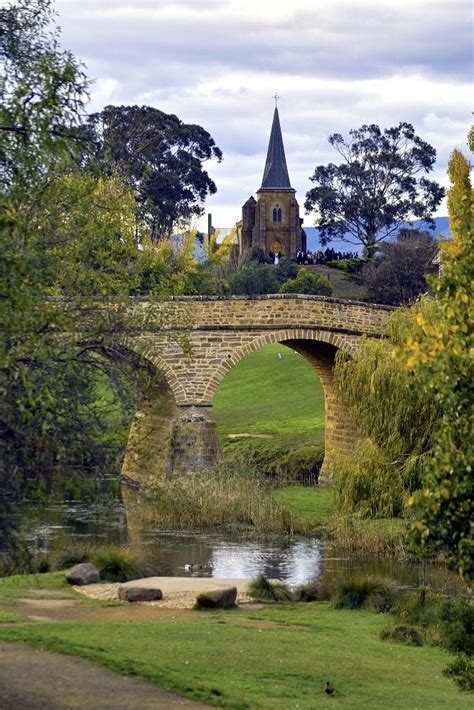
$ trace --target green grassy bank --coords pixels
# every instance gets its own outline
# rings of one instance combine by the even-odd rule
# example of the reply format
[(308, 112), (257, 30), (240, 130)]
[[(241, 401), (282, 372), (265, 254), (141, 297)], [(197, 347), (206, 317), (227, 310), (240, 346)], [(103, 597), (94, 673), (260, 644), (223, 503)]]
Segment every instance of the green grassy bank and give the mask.
[(270, 437), (266, 439), (254, 438), (255, 442), (268, 442), (277, 447), (315, 445), (322, 445), (324, 433), (324, 394), (319, 380), (315, 372), (303, 357), (284, 345), (276, 343), (262, 348), (246, 357), (228, 373), (215, 396), (214, 409), (220, 440), (225, 450), (235, 447), (252, 437), (238, 436), (244, 434)]
[[(13, 614), (0, 625), (0, 638), (83, 657), (122, 673), (147, 680), (172, 691), (218, 706), (230, 708), (312, 708), (325, 706), (379, 708), (469, 708), (472, 700), (441, 673), (452, 657), (441, 649), (428, 646), (412, 647), (381, 640), (380, 633), (388, 622), (387, 616), (367, 611), (335, 610), (326, 603), (316, 602), (228, 612), (190, 612), (134, 621), (135, 606), (122, 604), (127, 620), (77, 621), (71, 609), (71, 621), (56, 623), (28, 623), (16, 621)], [(11, 611), (20, 596), (47, 597), (50, 601), (55, 594), (69, 597), (75, 593), (66, 588), (59, 575), (47, 575), (0, 580), (0, 604), (8, 602)], [(329, 699), (322, 688), (327, 679), (333, 683), (336, 692)], [(100, 602), (87, 602), (99, 606)]]

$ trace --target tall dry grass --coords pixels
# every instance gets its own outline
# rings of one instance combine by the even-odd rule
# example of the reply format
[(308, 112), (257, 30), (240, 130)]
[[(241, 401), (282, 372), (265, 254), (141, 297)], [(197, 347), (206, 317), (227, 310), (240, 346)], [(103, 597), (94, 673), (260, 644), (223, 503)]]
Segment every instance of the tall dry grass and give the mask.
[(219, 464), (207, 471), (190, 475), (165, 479), (157, 479), (151, 482), (141, 495), (141, 513), (151, 522), (155, 524), (183, 527), (205, 527), (233, 523), (248, 525), (264, 531), (286, 532), (291, 529), (291, 521), (288, 514), (280, 509), (272, 499), (270, 482), (245, 460), (234, 460)]

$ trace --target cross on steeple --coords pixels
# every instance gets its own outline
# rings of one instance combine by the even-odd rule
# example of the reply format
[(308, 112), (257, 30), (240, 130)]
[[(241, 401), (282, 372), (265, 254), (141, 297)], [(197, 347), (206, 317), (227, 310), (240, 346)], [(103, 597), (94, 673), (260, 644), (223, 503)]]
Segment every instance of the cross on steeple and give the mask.
[(277, 102), (279, 98), (280, 98), (282, 97), (278, 95), (277, 92), (276, 92), (274, 96), (271, 98), (274, 98), (275, 102), (275, 107), (277, 107)]

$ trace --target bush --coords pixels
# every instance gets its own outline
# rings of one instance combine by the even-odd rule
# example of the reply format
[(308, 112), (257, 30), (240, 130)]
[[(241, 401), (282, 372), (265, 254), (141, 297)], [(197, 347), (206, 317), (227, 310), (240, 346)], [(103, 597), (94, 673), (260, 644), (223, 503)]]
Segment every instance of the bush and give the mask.
[(327, 278), (307, 268), (301, 268), (298, 272), (295, 278), (288, 279), (280, 288), (279, 293), (289, 293), (315, 295), (331, 296), (333, 292), (332, 287)]
[(122, 547), (110, 546), (99, 551), (91, 557), (91, 562), (96, 566), (100, 573), (101, 579), (112, 582), (124, 582), (139, 578), (141, 575), (141, 569), (139, 563), (127, 549)]
[(425, 628), (431, 627), (437, 634), (440, 612), (440, 604), (439, 599), (433, 594), (429, 588), (423, 586), (419, 588), (416, 594), (411, 594), (405, 595), (399, 599), (394, 609), (395, 615), (402, 621)]
[(380, 579), (362, 576), (355, 576), (350, 579), (343, 582), (340, 589), (335, 595), (331, 601), (335, 609), (358, 609), (362, 608), (369, 609), (384, 613), (389, 611), (394, 605), (396, 598), (396, 590), (393, 582), (384, 578)]
[(407, 532), (407, 521), (395, 518), (366, 519), (353, 515), (339, 515), (332, 518), (327, 529), (328, 538), (341, 549), (359, 554), (381, 555), (385, 557), (392, 557), (403, 558), (406, 553), (405, 541)]
[(334, 582), (323, 580), (313, 580), (296, 587), (293, 593), (293, 597), (294, 601), (300, 602), (329, 601), (334, 594), (334, 590), (335, 586)]
[(454, 680), (461, 690), (466, 691), (474, 691), (474, 663), (471, 657), (461, 654), (442, 671), (444, 675)]
[(226, 447), (229, 463), (245, 461), (261, 473), (279, 484), (317, 484), (319, 473), (324, 457), (324, 448), (320, 446), (305, 446), (289, 449), (273, 442), (253, 442), (247, 441), (238, 443), (234, 442)]
[(92, 549), (90, 545), (83, 545), (79, 543), (75, 545), (59, 551), (55, 555), (54, 567), (59, 570), (68, 569), (73, 566), (84, 562), (90, 562), (91, 560)]
[(339, 451), (334, 460), (334, 470), (333, 479), (337, 506), (339, 511), (345, 513), (357, 513), (363, 518), (387, 518), (398, 517), (403, 514), (407, 497), (409, 492), (405, 471), (387, 462), (386, 457), (376, 444), (370, 439), (363, 439), (358, 442), (355, 452), (349, 456)]
[(359, 273), (363, 265), (369, 260), (366, 258), (346, 258), (348, 259), (343, 259), (327, 261), (325, 265), (330, 268), (334, 268), (342, 271), (349, 274), (354, 274)]
[(248, 589), (248, 594), (254, 599), (258, 601), (264, 602), (293, 601), (293, 596), (290, 590), (282, 583), (271, 583), (265, 575), (262, 573), (250, 582)]
[(261, 295), (278, 292), (279, 284), (275, 267), (271, 265), (260, 265), (253, 262), (250, 263), (241, 268), (230, 276), (228, 280), (229, 286), (229, 293), (235, 295)]
[(445, 601), (441, 606), (440, 615), (440, 642), (443, 647), (449, 651), (464, 654), (468, 656), (473, 656), (474, 652), (474, 606), (467, 600), (463, 598), (456, 598)]
[(434, 239), (426, 232), (413, 229), (400, 230), (396, 242), (385, 242), (379, 245), (381, 255), (373, 258), (365, 265), (362, 271), (362, 279), (367, 289), (367, 301), (397, 306), (414, 301), (421, 294), (427, 291), (426, 272), (433, 269), (432, 260), (436, 253), (437, 247)]
[(53, 564), (51, 559), (49, 555), (45, 553), (42, 553), (35, 558), (34, 564), (36, 572), (41, 574), (51, 572), (53, 569)]
[(381, 633), (381, 637), (384, 641), (386, 639), (411, 646), (423, 646), (423, 639), (421, 634), (417, 628), (410, 625), (403, 624), (397, 626), (390, 630), (383, 630)]

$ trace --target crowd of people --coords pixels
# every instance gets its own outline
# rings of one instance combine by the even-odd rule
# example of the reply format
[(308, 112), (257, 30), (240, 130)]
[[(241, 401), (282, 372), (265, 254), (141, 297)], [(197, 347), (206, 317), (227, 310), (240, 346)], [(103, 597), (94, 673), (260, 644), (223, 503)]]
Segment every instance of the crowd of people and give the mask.
[[(299, 250), (296, 254), (296, 263), (299, 265), (312, 265), (316, 264), (320, 265), (332, 261), (346, 259), (358, 259), (360, 255), (355, 252), (341, 252), (329, 247), (324, 250), (319, 250), (315, 252), (310, 250), (306, 251)], [(283, 256), (282, 252), (269, 251), (267, 261), (277, 266)]]
[(296, 261), (298, 265), (309, 264), (307, 265), (320, 264), (324, 264), (329, 261), (357, 258), (360, 256), (355, 252), (340, 252), (328, 247), (324, 251), (320, 250), (316, 252), (308, 251), (298, 251), (296, 254)]

